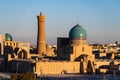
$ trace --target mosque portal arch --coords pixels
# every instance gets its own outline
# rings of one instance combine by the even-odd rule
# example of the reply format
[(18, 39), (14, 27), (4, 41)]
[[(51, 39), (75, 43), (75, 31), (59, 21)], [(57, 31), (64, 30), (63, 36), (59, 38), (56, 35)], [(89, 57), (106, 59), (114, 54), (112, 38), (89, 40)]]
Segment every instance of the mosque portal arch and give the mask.
[(76, 61), (87, 61), (88, 57), (88, 55), (87, 54), (83, 54), (81, 55), (74, 60)]
[(27, 51), (23, 49), (24, 50), (21, 50), (18, 54), (18, 58), (26, 59), (27, 57)]

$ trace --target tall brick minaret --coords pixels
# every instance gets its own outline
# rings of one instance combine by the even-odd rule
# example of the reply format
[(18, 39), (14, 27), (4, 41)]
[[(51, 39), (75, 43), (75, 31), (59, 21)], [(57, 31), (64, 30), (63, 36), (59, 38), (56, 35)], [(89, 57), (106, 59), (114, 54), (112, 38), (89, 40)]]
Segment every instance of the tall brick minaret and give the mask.
[(41, 53), (46, 54), (46, 41), (45, 28), (45, 21), (46, 17), (42, 14), (42, 11), (38, 17), (37, 15), (38, 23), (38, 31), (37, 44), (37, 54), (43, 54)]

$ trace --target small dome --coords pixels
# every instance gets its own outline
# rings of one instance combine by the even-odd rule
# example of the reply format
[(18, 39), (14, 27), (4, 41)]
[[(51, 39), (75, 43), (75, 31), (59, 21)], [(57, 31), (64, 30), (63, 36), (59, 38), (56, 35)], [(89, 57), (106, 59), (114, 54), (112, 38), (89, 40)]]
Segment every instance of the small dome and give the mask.
[(70, 31), (69, 34), (69, 38), (73, 40), (74, 39), (78, 39), (76, 40), (82, 39), (86, 39), (87, 38), (87, 34), (85, 29), (81, 26), (79, 24), (75, 25)]
[(12, 36), (10, 34), (6, 33), (5, 35), (6, 41), (12, 41)]

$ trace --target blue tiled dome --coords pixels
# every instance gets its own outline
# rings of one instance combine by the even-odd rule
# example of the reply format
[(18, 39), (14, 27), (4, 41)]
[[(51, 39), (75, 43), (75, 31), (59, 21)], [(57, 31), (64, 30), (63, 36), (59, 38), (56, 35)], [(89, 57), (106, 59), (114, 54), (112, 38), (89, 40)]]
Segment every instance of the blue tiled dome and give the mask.
[(85, 29), (81, 26), (79, 24), (75, 25), (70, 31), (69, 34), (69, 38), (72, 39), (86, 39), (87, 38), (87, 34)]
[(6, 33), (5, 35), (6, 39), (6, 41), (12, 41), (12, 36), (10, 34)]

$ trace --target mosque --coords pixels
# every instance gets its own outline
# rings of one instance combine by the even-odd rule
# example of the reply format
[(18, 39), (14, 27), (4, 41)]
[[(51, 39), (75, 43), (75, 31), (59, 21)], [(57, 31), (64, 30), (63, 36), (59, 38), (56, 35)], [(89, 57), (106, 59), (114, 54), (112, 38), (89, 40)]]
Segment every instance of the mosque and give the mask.
[[(45, 61), (46, 62), (40, 61), (36, 62), (36, 73), (41, 74), (53, 74), (70, 73), (87, 73), (89, 71), (91, 73), (95, 72), (94, 63), (94, 55), (92, 53), (92, 48), (87, 42), (87, 35), (86, 31), (83, 27), (78, 24), (76, 25), (71, 29), (69, 33), (69, 37), (68, 38), (62, 37), (58, 37), (57, 42), (57, 57), (56, 62), (54, 59), (53, 61), (49, 60)], [(38, 37), (38, 54), (44, 53), (48, 54), (46, 52), (45, 32), (44, 27), (45, 21), (45, 17), (41, 12), (40, 15), (38, 18), (39, 25), (38, 23), (39, 29), (41, 31), (38, 31), (38, 35), (41, 35), (39, 36)], [(67, 66), (69, 67), (66, 67)], [(38, 67), (40, 68), (37, 68)]]
[[(92, 46), (87, 42), (87, 33), (86, 31), (81, 25), (77, 24), (70, 29), (68, 37), (58, 37), (57, 40), (57, 49), (51, 46), (46, 43), (45, 24), (45, 20), (46, 18), (41, 12), (39, 16), (37, 16), (38, 22), (38, 26), (37, 45), (36, 52), (30, 52), (30, 43), (28, 42), (24, 42), (14, 41), (12, 40), (12, 36), (9, 34), (4, 35), (0, 35), (0, 71), (17, 72), (33, 72), (33, 73), (38, 75), (47, 74), (69, 74), (71, 73), (80, 74), (101, 72), (105, 72), (109, 71), (109, 68), (100, 68), (100, 66), (106, 65), (110, 65), (111, 61), (102, 61), (95, 58), (95, 54), (93, 54)], [(119, 61), (115, 61), (116, 66), (117, 65), (120, 64), (120, 62)], [(119, 70), (119, 66), (116, 67), (118, 67), (117, 70)]]

